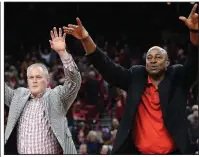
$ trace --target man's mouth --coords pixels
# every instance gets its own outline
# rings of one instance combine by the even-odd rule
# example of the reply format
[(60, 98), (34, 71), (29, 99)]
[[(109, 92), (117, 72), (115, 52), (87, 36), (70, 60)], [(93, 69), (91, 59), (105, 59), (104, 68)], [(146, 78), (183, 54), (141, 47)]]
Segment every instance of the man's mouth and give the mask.
[(159, 67), (155, 66), (151, 66), (152, 71), (153, 70), (155, 70)]

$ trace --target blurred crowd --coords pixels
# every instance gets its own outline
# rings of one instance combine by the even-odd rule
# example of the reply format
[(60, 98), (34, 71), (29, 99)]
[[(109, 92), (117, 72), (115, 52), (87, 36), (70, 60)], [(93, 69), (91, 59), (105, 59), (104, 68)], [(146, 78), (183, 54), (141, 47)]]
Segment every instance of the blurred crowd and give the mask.
[[(70, 109), (67, 115), (68, 121), (72, 134), (72, 136), (79, 154), (110, 154), (121, 118), (122, 117), (126, 99), (126, 92), (107, 83), (91, 64), (87, 60), (80, 42), (74, 39), (74, 45), (67, 45), (67, 51), (71, 53), (81, 73), (82, 79), (82, 84), (77, 97)], [(64, 83), (64, 74), (61, 61), (58, 55), (48, 47), (43, 47), (42, 45), (38, 45), (30, 47), (22, 44), (18, 53), (20, 55), (19, 60), (12, 56), (14, 52), (5, 52), (5, 81), (11, 88), (23, 87), (27, 87), (26, 69), (30, 65), (37, 62), (41, 62), (48, 66), (51, 81), (49, 85), (51, 88)], [(147, 50), (143, 51), (138, 45), (131, 46), (130, 40), (125, 34), (118, 39), (110, 41), (104, 36), (96, 36), (95, 41), (100, 48), (107, 54), (112, 61), (126, 68), (129, 68), (134, 65), (140, 64), (145, 65), (145, 58)], [(182, 41), (182, 34), (172, 34), (168, 32), (162, 32), (162, 41), (160, 41), (159, 45), (168, 51), (171, 62), (171, 64), (182, 64), (185, 62), (187, 55), (187, 40)], [(187, 110), (187, 119), (190, 123), (188, 130), (190, 134), (190, 140), (193, 145), (193, 151), (197, 151), (198, 134), (199, 130), (198, 123), (198, 106), (197, 101), (198, 97), (198, 82), (196, 81), (191, 87), (187, 103), (188, 103)], [(108, 126), (100, 122), (105, 116), (112, 118)], [(5, 107), (5, 126), (8, 114), (8, 108)]]

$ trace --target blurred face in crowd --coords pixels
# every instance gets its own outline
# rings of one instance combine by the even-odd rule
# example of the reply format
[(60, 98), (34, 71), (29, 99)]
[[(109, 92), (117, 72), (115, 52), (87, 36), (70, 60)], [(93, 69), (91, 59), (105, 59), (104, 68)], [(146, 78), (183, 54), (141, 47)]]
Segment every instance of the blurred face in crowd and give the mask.
[(87, 145), (85, 144), (81, 144), (80, 146), (79, 153), (82, 154), (87, 154)]
[(108, 153), (108, 146), (104, 145), (103, 144), (100, 154), (103, 155), (107, 155)]
[(166, 51), (160, 47), (156, 46), (155, 46), (151, 48), (150, 48), (147, 53), (146, 58), (146, 69), (149, 75), (154, 76), (161, 76), (166, 70), (169, 65), (169, 63), (168, 56)]
[(90, 141), (93, 142), (96, 140), (96, 136), (93, 134), (91, 134), (90, 137)]
[(95, 131), (90, 131), (87, 136), (87, 140), (91, 142), (95, 142), (97, 139), (96, 140), (97, 136), (97, 135)]
[(95, 73), (92, 69), (89, 73), (89, 78), (91, 79), (95, 79), (96, 74)]
[(116, 129), (117, 129), (119, 125), (119, 122), (115, 117), (112, 122), (113, 128)]
[(38, 66), (34, 66), (36, 67), (30, 67), (30, 68), (27, 73), (28, 83), (29, 88), (31, 92), (34, 96), (36, 96), (41, 93), (44, 92), (48, 85), (49, 81), (49, 77), (47, 77), (42, 67)]

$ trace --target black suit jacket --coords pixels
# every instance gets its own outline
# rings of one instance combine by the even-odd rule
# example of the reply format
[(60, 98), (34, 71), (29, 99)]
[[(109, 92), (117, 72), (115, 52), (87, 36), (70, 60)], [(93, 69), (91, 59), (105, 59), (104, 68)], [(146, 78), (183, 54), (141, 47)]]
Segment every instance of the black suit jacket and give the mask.
[[(172, 137), (178, 149), (184, 154), (190, 154), (189, 143), (190, 143), (187, 128), (186, 106), (189, 89), (192, 83), (196, 80), (197, 74), (197, 67), (198, 69), (197, 58), (198, 53), (196, 47), (190, 44), (190, 50), (188, 58), (184, 65), (175, 65), (171, 66), (167, 69), (165, 77), (163, 81), (159, 84), (158, 91), (159, 91), (161, 108), (163, 115), (163, 119), (165, 126)], [(127, 100), (124, 111), (124, 115), (122, 119), (116, 136), (116, 140), (112, 150), (112, 154), (136, 154), (137, 151), (133, 143), (131, 135), (132, 133), (132, 124), (134, 121), (134, 117), (141, 99), (143, 93), (147, 84), (147, 77), (148, 75), (145, 66), (137, 65), (133, 66), (129, 69), (125, 69), (119, 65), (115, 64), (97, 47), (95, 52), (87, 56), (89, 60), (103, 77), (107, 82), (124, 90), (128, 93)]]

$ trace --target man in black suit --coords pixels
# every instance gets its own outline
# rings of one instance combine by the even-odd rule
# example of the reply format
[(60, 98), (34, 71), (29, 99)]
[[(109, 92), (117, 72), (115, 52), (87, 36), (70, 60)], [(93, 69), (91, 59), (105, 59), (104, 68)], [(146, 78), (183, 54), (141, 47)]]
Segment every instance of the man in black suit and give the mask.
[(86, 52), (89, 60), (99, 72), (107, 82), (128, 92), (127, 100), (124, 111), (124, 115), (121, 121), (117, 134), (115, 143), (112, 152), (114, 154), (190, 154), (190, 143), (187, 129), (186, 110), (187, 97), (191, 84), (196, 80), (198, 64), (197, 56), (198, 54), (197, 50), (198, 40), (198, 14), (196, 14), (197, 4), (195, 4), (188, 18), (183, 17), (179, 17), (186, 25), (190, 31), (191, 49), (187, 60), (184, 65), (177, 65), (169, 66), (169, 59), (166, 51), (158, 46), (155, 46), (149, 49), (146, 56), (146, 66), (136, 65), (138, 66), (133, 66), (129, 69), (126, 69), (114, 63), (95, 44), (82, 24), (79, 18), (76, 19), (78, 25), (73, 25), (69, 24), (68, 27), (63, 27), (64, 31), (65, 32), (72, 35), (81, 41)]

